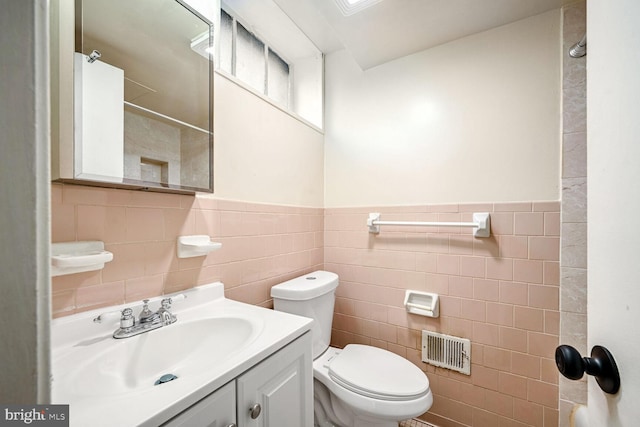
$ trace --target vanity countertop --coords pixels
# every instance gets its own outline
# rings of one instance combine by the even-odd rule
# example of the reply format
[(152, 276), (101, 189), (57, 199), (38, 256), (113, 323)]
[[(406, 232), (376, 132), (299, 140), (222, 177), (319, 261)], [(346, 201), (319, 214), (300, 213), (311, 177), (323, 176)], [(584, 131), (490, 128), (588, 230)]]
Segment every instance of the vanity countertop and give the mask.
[[(225, 299), (223, 283), (217, 282), (181, 292), (188, 298), (174, 304), (171, 311), (179, 318), (176, 323), (129, 338), (115, 340), (112, 335), (119, 325), (119, 311), (130, 306), (137, 316), (142, 303), (113, 306), (56, 319), (52, 323), (52, 402), (58, 404), (70, 404), (70, 426), (157, 426), (183, 411), (311, 329), (312, 319)], [(153, 385), (164, 374), (176, 375), (177, 379), (158, 385)], [(110, 320), (99, 323), (92, 322), (98, 315), (113, 312), (117, 314), (104, 317)], [(158, 308), (160, 297), (149, 303), (152, 309)]]

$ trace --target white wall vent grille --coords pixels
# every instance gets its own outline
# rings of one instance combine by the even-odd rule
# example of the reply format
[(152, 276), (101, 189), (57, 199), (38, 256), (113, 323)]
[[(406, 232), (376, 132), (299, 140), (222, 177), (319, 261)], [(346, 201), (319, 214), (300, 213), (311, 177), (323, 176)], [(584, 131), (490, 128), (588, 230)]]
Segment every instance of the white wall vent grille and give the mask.
[(470, 376), (471, 356), (471, 344), (470, 340), (438, 333), (422, 330), (422, 361), (436, 366), (445, 368), (460, 372)]

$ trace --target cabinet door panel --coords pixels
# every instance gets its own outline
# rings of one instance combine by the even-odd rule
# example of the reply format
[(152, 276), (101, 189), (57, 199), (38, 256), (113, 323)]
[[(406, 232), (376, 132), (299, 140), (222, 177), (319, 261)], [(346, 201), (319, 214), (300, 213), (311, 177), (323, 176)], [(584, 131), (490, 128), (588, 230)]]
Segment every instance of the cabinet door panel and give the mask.
[(161, 426), (164, 427), (227, 427), (236, 422), (235, 400), (236, 392), (235, 382), (234, 380), (216, 391)]
[[(238, 427), (313, 427), (313, 384), (310, 334), (307, 333), (286, 347), (282, 349), (241, 376), (237, 379), (238, 395)], [(251, 409), (260, 404), (260, 411), (254, 410), (252, 419)]]

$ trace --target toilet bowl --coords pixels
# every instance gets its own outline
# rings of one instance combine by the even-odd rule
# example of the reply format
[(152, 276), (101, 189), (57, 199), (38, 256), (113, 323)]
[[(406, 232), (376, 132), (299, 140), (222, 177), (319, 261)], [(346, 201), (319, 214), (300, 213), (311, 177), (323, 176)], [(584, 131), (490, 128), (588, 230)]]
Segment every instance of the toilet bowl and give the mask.
[(274, 302), (274, 309), (313, 318), (314, 322), (312, 327), (314, 390), (314, 417), (316, 427), (397, 427), (399, 421), (423, 414), (431, 407), (433, 400), (427, 376), (415, 365), (394, 353), (375, 347), (357, 344), (350, 344), (341, 349), (329, 346), (336, 288), (338, 284), (338, 276), (333, 272), (317, 271), (274, 286), (271, 291)]

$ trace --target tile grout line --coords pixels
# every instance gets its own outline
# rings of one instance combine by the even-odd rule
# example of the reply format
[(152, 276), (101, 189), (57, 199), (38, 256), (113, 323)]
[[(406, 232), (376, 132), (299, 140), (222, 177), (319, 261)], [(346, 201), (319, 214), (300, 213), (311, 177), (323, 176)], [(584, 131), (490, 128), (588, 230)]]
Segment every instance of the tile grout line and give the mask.
[(437, 427), (437, 426), (415, 418), (411, 419), (402, 421), (399, 423), (399, 427)]

